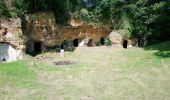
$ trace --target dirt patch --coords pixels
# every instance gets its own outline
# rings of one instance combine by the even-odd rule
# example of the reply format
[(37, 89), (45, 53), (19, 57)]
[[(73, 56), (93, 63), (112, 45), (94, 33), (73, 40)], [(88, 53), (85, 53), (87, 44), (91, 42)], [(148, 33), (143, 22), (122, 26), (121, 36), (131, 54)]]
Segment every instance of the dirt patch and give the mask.
[(57, 62), (52, 62), (56, 65), (66, 65), (77, 64), (79, 62), (73, 61), (59, 61)]

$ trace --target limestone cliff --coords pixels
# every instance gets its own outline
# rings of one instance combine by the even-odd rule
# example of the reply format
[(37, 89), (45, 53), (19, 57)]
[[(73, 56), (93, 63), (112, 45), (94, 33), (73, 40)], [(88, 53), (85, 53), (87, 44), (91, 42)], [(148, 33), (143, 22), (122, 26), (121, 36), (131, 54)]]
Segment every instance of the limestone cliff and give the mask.
[(22, 32), (21, 26), (21, 22), (20, 18), (11, 18), (9, 19), (0, 19), (0, 43), (7, 43), (11, 44), (14, 48), (23, 52), (25, 51), (25, 45)]
[(8, 19), (4, 18), (3, 20), (1, 17), (0, 22), (0, 61), (5, 61), (9, 62), (14, 61), (20, 59), (22, 59), (23, 55), (25, 52), (25, 44), (24, 40), (25, 41), (23, 37), (21, 26), (21, 22), (20, 18), (12, 18)]
[(95, 44), (99, 43), (100, 39), (109, 35), (109, 31), (108, 29), (103, 27), (97, 28), (91, 25), (89, 25), (84, 22), (80, 20), (76, 20), (72, 19), (69, 21), (67, 25), (60, 25), (56, 23), (55, 19), (56, 19), (52, 12), (42, 12), (27, 16), (26, 21), (26, 23), (25, 32), (28, 38), (28, 41), (27, 41), (30, 48), (31, 49), (33, 50), (34, 46), (33, 47), (33, 42), (40, 42), (42, 43), (42, 47), (57, 46), (61, 46), (64, 41), (72, 41), (72, 43), (74, 39), (79, 39), (79, 42), (84, 39), (87, 38), (91, 39), (94, 43)]

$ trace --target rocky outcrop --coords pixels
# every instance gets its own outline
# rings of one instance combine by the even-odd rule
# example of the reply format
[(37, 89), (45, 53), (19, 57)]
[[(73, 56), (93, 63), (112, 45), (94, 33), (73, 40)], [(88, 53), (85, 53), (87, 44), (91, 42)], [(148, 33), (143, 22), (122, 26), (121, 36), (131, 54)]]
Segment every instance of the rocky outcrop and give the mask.
[[(25, 45), (24, 40), (22, 34), (21, 24), (21, 20), (18, 18), (12, 18), (8, 19), (0, 19), (0, 44), (5, 44), (3, 43), (11, 45), (16, 51), (18, 54), (18, 56), (22, 56), (25, 51)], [(16, 58), (20, 58), (22, 57), (18, 57)]]
[(109, 35), (110, 38), (112, 42), (112, 45), (115, 46), (121, 47), (122, 45), (123, 38), (120, 32), (116, 31), (112, 31)]
[(94, 39), (95, 42), (97, 42), (99, 41), (101, 37), (105, 37), (107, 36), (109, 32), (107, 29), (101, 28), (96, 28), (92, 26), (85, 24), (83, 23), (85, 22), (74, 20), (74, 19), (70, 21), (71, 22), (67, 25), (58, 25), (55, 21), (55, 16), (52, 14), (54, 13), (39, 13), (32, 15), (28, 21), (27, 28), (26, 27), (28, 38), (35, 41), (39, 41), (43, 42), (44, 45), (52, 46), (57, 45), (61, 45), (64, 40), (73, 40), (77, 38), (84, 38), (89, 37), (93, 39)]
[(122, 36), (120, 31), (112, 31), (109, 35), (110, 38), (112, 42), (112, 45), (116, 47), (122, 47), (122, 46), (125, 40), (126, 42), (127, 40), (127, 46), (130, 47), (134, 46), (138, 46), (138, 42), (137, 38), (131, 38), (133, 37), (127, 38), (125, 38)]
[[(89, 25), (82, 21), (73, 19), (69, 21), (67, 25), (60, 25), (56, 23), (55, 19), (56, 19), (52, 12), (44, 12), (42, 13), (35, 13), (37, 14), (27, 16), (27, 21), (25, 29), (25, 31), (26, 35), (27, 33), (29, 48), (31, 44), (33, 45), (35, 44), (31, 43), (32, 41), (37, 42), (41, 42), (43, 47), (57, 46), (61, 46), (64, 41), (68, 41), (73, 42), (74, 39), (78, 39), (78, 41), (80, 44), (82, 39), (89, 38), (90, 41), (91, 39), (93, 43), (96, 44), (100, 42), (101, 37), (105, 37), (109, 35), (109, 29), (103, 27), (97, 28), (91, 25)], [(31, 50), (33, 50), (33, 47), (35, 46), (32, 46)]]

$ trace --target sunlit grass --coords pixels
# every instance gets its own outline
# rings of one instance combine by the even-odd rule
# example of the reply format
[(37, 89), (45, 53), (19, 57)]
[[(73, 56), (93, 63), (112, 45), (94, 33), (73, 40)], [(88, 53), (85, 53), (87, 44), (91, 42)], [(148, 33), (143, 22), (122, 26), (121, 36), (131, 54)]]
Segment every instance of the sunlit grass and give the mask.
[[(142, 48), (131, 48), (127, 49), (110, 47), (78, 48), (73, 52), (66, 52), (65, 57), (60, 57), (60, 55), (56, 53), (45, 53), (38, 56), (44, 56), (52, 58), (52, 60), (41, 60), (28, 56), (24, 60), (10, 63), (0, 63), (0, 99), (5, 100), (70, 100), (133, 100), (169, 100), (170, 96), (170, 60), (169, 56), (170, 48), (169, 46), (170, 42), (166, 42), (164, 43), (151, 46), (144, 49)], [(56, 66), (51, 62), (58, 61), (64, 61), (66, 60), (77, 61), (77, 64), (69, 65), (64, 65)], [(166, 52), (167, 55), (157, 55), (157, 52)], [(161, 46), (166, 46), (165, 49), (161, 49), (160, 50)]]

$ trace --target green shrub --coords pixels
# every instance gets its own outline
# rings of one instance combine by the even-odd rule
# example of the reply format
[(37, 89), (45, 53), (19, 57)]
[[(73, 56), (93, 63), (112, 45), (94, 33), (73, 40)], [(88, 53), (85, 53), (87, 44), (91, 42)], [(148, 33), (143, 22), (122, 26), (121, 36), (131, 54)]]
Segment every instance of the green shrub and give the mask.
[(112, 41), (111, 41), (110, 37), (106, 37), (104, 41), (105, 45), (107, 46), (111, 46), (112, 45)]
[(132, 26), (128, 20), (128, 19), (124, 17), (123, 20), (123, 27), (121, 32), (123, 37), (125, 38), (129, 38), (131, 35), (133, 26), (132, 28)]

